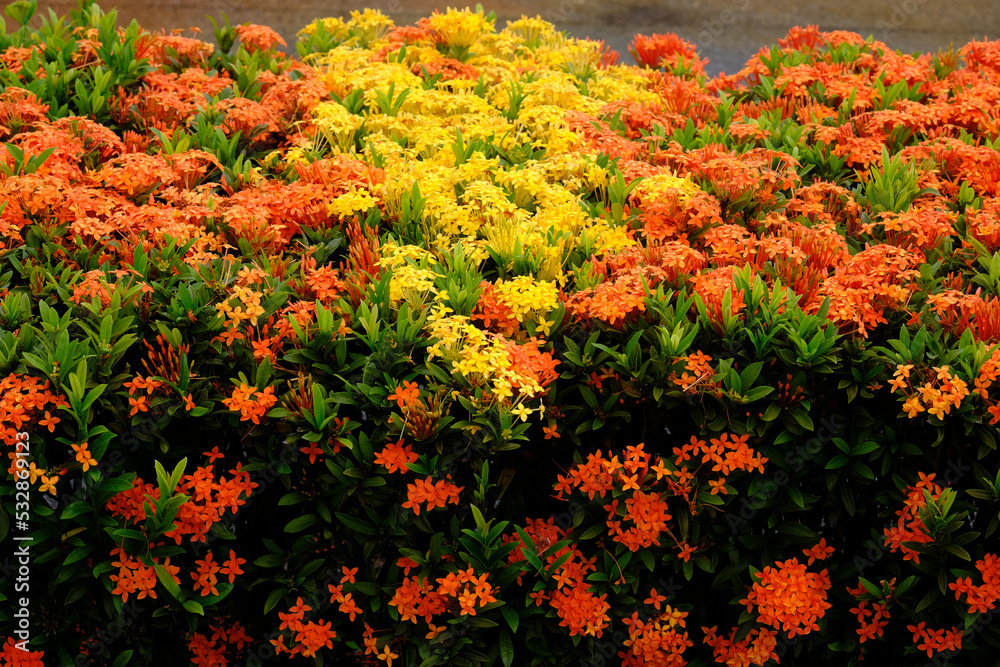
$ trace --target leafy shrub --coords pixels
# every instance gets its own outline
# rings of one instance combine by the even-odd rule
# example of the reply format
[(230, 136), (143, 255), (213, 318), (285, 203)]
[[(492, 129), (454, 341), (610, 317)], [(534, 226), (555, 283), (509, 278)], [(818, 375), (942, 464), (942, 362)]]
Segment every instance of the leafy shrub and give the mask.
[[(373, 10), (307, 25), (289, 58), (277, 33), (261, 26), (217, 24), (217, 45), (125, 27), (92, 4), (31, 29), (33, 3), (8, 7), (19, 28), (2, 36), (0, 250), (0, 412), (12, 483), (1, 489), (0, 537), (30, 536), (30, 589), (20, 590), (15, 560), (5, 561), (3, 664), (258, 664), (266, 662), (433, 665), (761, 665), (782, 660), (841, 665), (877, 660), (991, 665), (995, 662), (1000, 466), (997, 450), (1000, 296), (996, 127), (1000, 43), (972, 42), (956, 54), (906, 56), (850, 33), (795, 29), (736, 74), (708, 78), (694, 47), (671, 35), (637, 36), (631, 50), (640, 67), (624, 66), (599, 43), (568, 38), (540, 19), (523, 18), (499, 30), (493, 15), (451, 10), (403, 28)], [(30, 631), (21, 634), (15, 601), (30, 592)]]

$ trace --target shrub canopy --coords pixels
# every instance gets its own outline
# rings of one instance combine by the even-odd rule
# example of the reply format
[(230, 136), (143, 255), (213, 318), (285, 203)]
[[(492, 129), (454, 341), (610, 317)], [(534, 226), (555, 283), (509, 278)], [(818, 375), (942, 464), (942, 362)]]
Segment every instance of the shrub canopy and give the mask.
[(630, 67), (596, 41), (571, 39), (536, 17), (500, 26), (481, 12), (449, 10), (402, 28), (374, 10), (315, 22), (300, 32), (296, 59), (278, 51), (282, 38), (264, 26), (219, 24), (215, 43), (121, 26), (93, 4), (28, 28), (35, 5), (20, 1), (6, 11), (21, 27), (0, 37), (0, 298), (0, 414), (11, 482), (0, 489), (0, 539), (30, 536), (26, 587), (13, 556), (0, 579), (5, 664), (68, 665), (323, 663), (377, 665), (761, 665), (780, 660), (839, 666), (879, 660), (994, 665), (999, 638), (991, 613), (1000, 595), (1000, 457), (997, 452), (1000, 362), (1000, 42), (972, 42), (956, 52), (909, 56), (851, 33), (797, 27), (734, 74), (708, 78), (694, 46), (672, 35), (635, 36)]

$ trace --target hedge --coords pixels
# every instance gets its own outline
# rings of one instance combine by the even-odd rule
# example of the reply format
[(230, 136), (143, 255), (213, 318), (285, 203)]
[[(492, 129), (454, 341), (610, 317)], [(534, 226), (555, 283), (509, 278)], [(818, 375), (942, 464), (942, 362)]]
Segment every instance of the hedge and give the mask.
[(34, 17), (35, 3), (23, 0), (5, 9), (15, 29), (0, 35), (0, 420), (10, 466), (0, 505), (2, 665), (537, 665), (994, 664), (1000, 641), (992, 613), (1000, 596), (1000, 457), (997, 452), (1000, 363), (1000, 42), (971, 42), (959, 50), (910, 56), (853, 33), (797, 27), (731, 75), (708, 76), (694, 46), (673, 35), (635, 36), (630, 66), (599, 42), (571, 38), (537, 17), (500, 25), (482, 10), (447, 10), (405, 27), (372, 10), (308, 24), (288, 56), (271, 28), (217, 21), (214, 42), (117, 25), (116, 15), (86, 1), (68, 17)]

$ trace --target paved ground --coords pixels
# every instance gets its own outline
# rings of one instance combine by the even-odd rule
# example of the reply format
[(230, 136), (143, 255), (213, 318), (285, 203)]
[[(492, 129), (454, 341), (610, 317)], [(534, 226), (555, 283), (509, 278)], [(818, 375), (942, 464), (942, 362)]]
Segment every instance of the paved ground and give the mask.
[[(902, 51), (936, 51), (953, 43), (957, 47), (973, 39), (1000, 39), (1000, 8), (994, 0), (872, 0), (865, 2), (854, 0), (618, 0), (506, 0), (502, 2), (482, 2), (489, 10), (496, 11), (502, 22), (525, 15), (539, 15), (575, 36), (603, 39), (627, 58), (626, 46), (637, 31), (645, 34), (674, 32), (698, 45), (700, 56), (710, 58), (710, 72), (737, 71), (752, 54), (784, 35), (791, 26), (818, 24), (822, 30), (849, 30), (873, 36)], [(253, 22), (272, 26), (291, 44), (298, 29), (314, 17), (347, 15), (353, 10), (367, 6), (380, 9), (400, 24), (409, 24), (437, 9), (445, 9), (450, 3), (431, 0), (313, 0), (279, 2), (262, 0), (174, 0), (160, 3), (147, 0), (120, 0), (100, 3), (107, 9), (116, 5), (123, 19), (137, 18), (142, 25), (150, 29), (198, 27), (210, 32), (211, 26), (205, 15), (225, 12), (233, 23)], [(75, 6), (75, 0), (40, 0), (40, 5), (64, 14)], [(466, 6), (456, 1), (453, 6)]]

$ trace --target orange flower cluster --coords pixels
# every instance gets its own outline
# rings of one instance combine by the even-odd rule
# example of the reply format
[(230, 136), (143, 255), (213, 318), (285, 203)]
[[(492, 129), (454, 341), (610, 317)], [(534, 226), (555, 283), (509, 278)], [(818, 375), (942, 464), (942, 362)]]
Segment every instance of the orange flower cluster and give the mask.
[(675, 363), (684, 363), (684, 370), (679, 378), (674, 373), (671, 377), (672, 381), (686, 391), (695, 387), (701, 388), (704, 392), (717, 386), (712, 380), (716, 374), (710, 363), (713, 358), (699, 350), (677, 359)]
[(0, 663), (5, 667), (46, 667), (43, 661), (44, 655), (44, 651), (37, 651), (23, 650), (17, 646), (18, 641), (9, 636), (0, 651)]
[(892, 552), (899, 550), (904, 554), (904, 560), (912, 560), (919, 565), (920, 559), (920, 554), (906, 546), (905, 542), (915, 542), (921, 544), (928, 544), (934, 541), (920, 516), (921, 510), (927, 505), (928, 495), (931, 500), (938, 500), (943, 490), (940, 486), (933, 482), (935, 474), (925, 475), (919, 472), (919, 480), (915, 485), (906, 487), (906, 498), (903, 509), (896, 511), (898, 518), (896, 525), (884, 529), (885, 545), (889, 547)]
[(974, 238), (985, 246), (990, 252), (994, 252), (1000, 248), (1000, 199), (990, 198), (984, 201), (982, 208), (968, 210), (966, 214), (966, 229)]
[(260, 424), (260, 421), (277, 401), (273, 387), (267, 387), (262, 391), (241, 382), (240, 387), (234, 389), (231, 397), (221, 401), (228, 409), (241, 414), (241, 421), (251, 421), (255, 424)]
[(420, 399), (420, 392), (419, 387), (416, 382), (404, 381), (386, 399), (390, 401), (395, 400), (399, 409), (405, 412), (415, 408)]
[[(750, 435), (734, 436), (724, 433), (718, 438), (711, 438), (708, 443), (693, 436), (689, 442), (673, 449), (675, 460), (670, 463), (658, 458), (654, 464), (650, 454), (644, 451), (644, 444), (627, 447), (622, 462), (616, 455), (606, 459), (600, 452), (589, 453), (586, 461), (573, 467), (566, 476), (558, 475), (555, 488), (557, 500), (576, 490), (586, 494), (591, 501), (596, 496), (604, 497), (612, 490), (627, 496), (622, 504), (617, 497), (603, 507), (608, 514), (609, 536), (633, 551), (659, 544), (659, 534), (668, 530), (668, 523), (672, 518), (666, 500), (671, 497), (683, 498), (693, 515), (697, 513), (696, 497), (692, 496), (701, 468), (711, 464), (710, 473), (719, 473), (719, 479), (708, 480), (712, 495), (726, 494), (725, 478), (736, 470), (763, 472), (763, 466), (768, 460), (746, 445)], [(692, 551), (689, 546), (680, 545), (686, 561)], [(699, 460), (693, 471), (685, 462)], [(664, 488), (657, 490), (655, 484), (665, 478)], [(630, 527), (622, 528), (622, 521), (632, 522)]]
[(704, 73), (704, 67), (707, 61), (698, 59), (695, 45), (682, 39), (673, 33), (667, 34), (654, 34), (647, 36), (637, 34), (629, 46), (629, 51), (639, 64), (652, 69), (657, 69), (664, 67), (670, 71), (680, 67), (690, 68), (691, 73)]
[[(682, 498), (688, 503), (692, 516), (698, 512), (693, 495), (697, 474), (704, 465), (712, 464), (711, 472), (719, 473), (719, 479), (708, 480), (708, 484), (711, 488), (711, 495), (728, 494), (728, 490), (725, 485), (726, 477), (736, 470), (763, 472), (763, 466), (768, 460), (746, 445), (750, 435), (736, 436), (724, 433), (718, 438), (710, 438), (708, 443), (692, 435), (688, 443), (673, 448), (674, 460), (669, 464), (661, 460), (653, 468), (658, 480), (663, 477), (667, 478), (667, 485), (671, 493)], [(699, 461), (699, 465), (693, 470), (687, 465), (687, 461)]]
[(132, 488), (121, 492), (109, 499), (105, 505), (105, 509), (111, 512), (113, 516), (123, 517), (128, 521), (138, 522), (145, 520), (146, 514), (143, 504), (148, 495), (155, 503), (159, 498), (159, 489), (148, 483), (144, 483), (140, 478), (135, 478)]
[[(527, 518), (524, 529), (530, 537), (538, 553), (543, 554), (553, 545), (565, 537), (566, 532), (557, 526), (553, 518), (547, 520)], [(506, 557), (509, 564), (526, 561), (523, 551), (524, 543), (519, 534), (504, 534), (502, 540), (503, 544), (513, 543), (516, 545)], [(559, 557), (551, 553), (546, 560), (551, 564), (561, 556), (572, 551), (568, 546), (559, 551)], [(520, 586), (522, 582), (522, 575), (519, 575), (517, 581)], [(575, 555), (568, 560), (574, 560)]]
[(934, 250), (947, 237), (957, 234), (953, 226), (957, 218), (956, 213), (946, 210), (947, 202), (941, 197), (928, 202), (924, 201), (901, 213), (882, 213), (878, 222), (872, 222), (862, 225), (862, 231), (867, 234), (882, 233), (887, 244), (914, 251)]
[(645, 288), (640, 278), (634, 275), (626, 275), (612, 282), (604, 282), (593, 288), (588, 288), (575, 293), (567, 303), (567, 311), (571, 313), (580, 321), (595, 319), (605, 322), (614, 327), (623, 330), (626, 322), (634, 322), (640, 313), (645, 310)]
[(511, 368), (516, 369), (516, 373), (510, 378), (510, 385), (513, 390), (523, 394), (530, 398), (541, 392), (534, 387), (525, 387), (527, 380), (543, 390), (558, 378), (559, 374), (554, 369), (561, 362), (554, 357), (552, 352), (542, 352), (540, 348), (546, 345), (545, 341), (533, 337), (521, 345), (510, 340), (503, 340), (503, 346), (507, 353)]
[(484, 280), (479, 284), (482, 290), (471, 318), (473, 322), (482, 322), (482, 326), (488, 330), (500, 333), (507, 337), (513, 336), (521, 325), (508, 305), (494, 295), (494, 284)]
[[(427, 477), (422, 480), (418, 479), (413, 483), (407, 485), (407, 492), (408, 500), (401, 505), (405, 508), (412, 509), (415, 515), (419, 515), (421, 511), (421, 503), (427, 503), (426, 510), (430, 511), (438, 507), (444, 507), (449, 503), (459, 503), (459, 493), (465, 489), (445, 480), (434, 482), (432, 477)], [(448, 480), (452, 479), (449, 474)]]
[(856, 615), (860, 626), (857, 631), (860, 643), (876, 637), (882, 637), (884, 628), (888, 625), (890, 615), (887, 609), (889, 603), (885, 600), (877, 602), (861, 599), (863, 595), (870, 595), (865, 587), (860, 582), (856, 588), (847, 587), (847, 592), (857, 599), (857, 606), (848, 610)]
[(760, 573), (745, 599), (741, 601), (751, 613), (756, 606), (759, 621), (776, 629), (786, 631), (790, 640), (797, 634), (803, 635), (819, 629), (817, 622), (832, 605), (827, 601), (827, 592), (831, 585), (827, 569), (817, 573), (807, 571), (805, 564), (799, 563), (797, 557), (777, 563), (775, 567), (767, 566)]
[(826, 545), (826, 538), (821, 538), (820, 542), (812, 547), (803, 550), (803, 554), (808, 557), (807, 566), (818, 560), (824, 560), (834, 553), (835, 549), (833, 547)]
[(642, 233), (650, 242), (660, 242), (668, 240), (685, 241), (688, 233), (713, 225), (722, 223), (719, 200), (700, 190), (690, 194), (674, 188), (667, 188), (662, 193), (656, 192), (659, 196), (643, 199), (641, 194), (636, 195), (637, 203), (641, 208), (639, 218), (642, 223)]
[[(618, 498), (603, 507), (608, 513), (607, 526), (614, 541), (622, 544), (633, 552), (659, 544), (660, 533), (665, 532), (672, 517), (667, 504), (659, 493), (647, 493), (636, 489), (626, 501), (624, 511), (620, 513)], [(631, 521), (634, 525), (623, 530), (621, 526), (622, 520)]]
[(602, 281), (598, 284), (578, 291), (570, 296), (566, 303), (567, 312), (573, 315), (578, 322), (602, 321), (619, 330), (624, 330), (626, 324), (634, 322), (645, 309), (647, 289), (655, 289), (660, 283), (675, 281), (681, 276), (690, 275), (704, 266), (705, 258), (702, 253), (694, 249), (684, 240), (657, 243), (648, 247), (627, 249), (601, 260), (593, 258), (581, 267), (581, 272), (589, 267), (590, 273)]
[(383, 467), (390, 473), (400, 472), (405, 473), (409, 472), (408, 464), (416, 462), (419, 456), (413, 451), (411, 444), (403, 444), (403, 440), (400, 438), (397, 442), (387, 444), (381, 451), (374, 453), (374, 462)]
[(305, 604), (300, 596), (294, 606), (290, 608), (288, 612), (278, 614), (282, 622), (279, 627), (280, 631), (288, 630), (293, 634), (289, 640), (293, 644), (285, 645), (285, 634), (279, 635), (277, 639), (270, 640), (275, 647), (276, 654), (286, 653), (291, 656), (300, 655), (304, 657), (314, 657), (321, 648), (333, 648), (332, 640), (338, 636), (331, 628), (332, 622), (312, 621), (304, 622), (305, 613), (313, 608)]
[(191, 653), (191, 661), (198, 667), (224, 667), (230, 663), (229, 658), (238, 656), (240, 651), (254, 640), (247, 634), (238, 620), (227, 626), (210, 624), (209, 628), (212, 632), (211, 636), (207, 636), (200, 633), (194, 633), (187, 643), (188, 648)]
[(418, 577), (404, 577), (389, 604), (396, 607), (402, 620), (416, 623), (418, 618), (423, 617), (426, 623), (431, 624), (435, 616), (454, 609), (457, 603), (459, 615), (475, 616), (478, 608), (497, 600), (493, 595), (496, 591), (488, 581), (488, 573), (477, 576), (471, 564), (467, 569), (449, 573), (444, 577), (436, 579), (437, 586), (433, 585), (428, 578), (422, 580)]
[(911, 419), (926, 410), (929, 414), (942, 419), (954, 408), (959, 408), (964, 398), (970, 394), (965, 381), (950, 372), (949, 366), (935, 367), (931, 370), (933, 378), (918, 386), (911, 385), (910, 376), (913, 364), (897, 365), (893, 380), (888, 383), (893, 392), (902, 393), (906, 398), (903, 409)]
[(282, 46), (288, 46), (279, 34), (270, 27), (254, 24), (241, 24), (235, 27), (241, 44), (247, 51), (251, 53), (262, 50), (269, 50), (280, 44)]
[(898, 309), (906, 302), (916, 287), (912, 281), (919, 275), (915, 268), (923, 262), (923, 258), (905, 249), (887, 245), (877, 245), (864, 250), (844, 262), (831, 277), (825, 281), (819, 291), (819, 297), (830, 297), (829, 318), (843, 326), (852, 324), (859, 335), (867, 338), (868, 330), (880, 324), (888, 323), (884, 315), (885, 309)]
[(935, 315), (939, 316), (942, 326), (960, 336), (967, 329), (971, 331), (975, 340), (991, 343), (1000, 342), (1000, 299), (993, 297), (982, 297), (980, 287), (972, 295), (956, 290), (946, 290), (940, 293), (928, 295), (927, 301)]
[[(728, 265), (703, 272), (691, 278), (694, 291), (702, 300), (705, 306), (708, 317), (714, 328), (721, 334), (725, 331), (725, 318), (738, 318), (741, 310), (745, 308), (745, 289), (736, 290), (734, 285), (733, 274), (739, 271), (736, 266)], [(727, 306), (729, 311), (723, 311)]]
[(628, 626), (629, 638), (623, 642), (626, 650), (618, 653), (624, 667), (685, 667), (687, 663), (682, 656), (685, 650), (693, 645), (685, 628), (685, 618), (689, 612), (680, 612), (667, 605), (662, 612), (644, 622), (638, 618), (638, 612), (633, 612), (631, 618), (622, 620)]
[(179, 545), (183, 535), (189, 535), (192, 542), (205, 541), (211, 526), (223, 517), (227, 509), (235, 513), (246, 501), (258, 484), (251, 481), (250, 474), (242, 469), (241, 462), (236, 468), (229, 471), (231, 478), (214, 477), (212, 465), (197, 468), (192, 474), (183, 476), (175, 492), (189, 495), (189, 500), (181, 505), (174, 520), (176, 527), (164, 535), (174, 539)]
[[(392, 667), (393, 660), (399, 657), (397, 653), (393, 652), (390, 642), (385, 643), (380, 651), (378, 647), (378, 640), (374, 635), (374, 630), (365, 622), (365, 630), (363, 634), (363, 641), (365, 648), (364, 655), (372, 655), (376, 659), (385, 663), (388, 667)], [(434, 629), (429, 637), (436, 636), (437, 632)]]
[[(147, 566), (139, 560), (126, 553), (122, 548), (117, 547), (111, 551), (111, 556), (118, 556), (118, 559), (112, 562), (112, 566), (118, 568), (118, 573), (110, 575), (110, 580), (116, 584), (112, 594), (121, 596), (123, 602), (127, 602), (130, 594), (137, 593), (137, 599), (148, 597), (156, 599), (157, 595), (154, 589), (158, 581), (156, 571), (152, 565)], [(161, 564), (167, 571), (175, 582), (179, 584), (180, 580), (177, 576), (180, 568), (170, 564), (170, 559), (166, 558)], [(158, 561), (154, 556), (152, 563), (158, 565)]]
[(197, 571), (189, 573), (194, 581), (193, 588), (196, 591), (201, 591), (201, 596), (205, 597), (209, 595), (220, 595), (216, 587), (218, 580), (217, 574), (221, 568), (214, 560), (214, 555), (210, 550), (205, 558), (196, 560)]
[(411, 69), (414, 74), (428, 78), (440, 75), (440, 81), (447, 81), (455, 79), (477, 80), (480, 75), (477, 68), (455, 59), (442, 57), (429, 61), (415, 64)]
[(560, 617), (560, 626), (568, 628), (570, 636), (579, 635), (601, 637), (610, 620), (608, 613), (610, 609), (606, 593), (599, 596), (596, 595), (581, 581), (560, 588), (550, 594), (549, 599), (550, 605)]
[[(123, 383), (123, 386), (128, 389), (129, 394), (130, 416), (134, 416), (140, 412), (148, 412), (151, 398), (156, 392), (165, 387), (163, 382), (152, 377), (145, 378), (137, 374), (133, 379)], [(146, 395), (133, 396), (137, 393), (143, 390), (146, 390)]]
[[(232, 477), (228, 479), (224, 477), (215, 478), (213, 474), (213, 464), (208, 464), (181, 478), (175, 493), (188, 495), (189, 499), (179, 507), (174, 522), (176, 527), (165, 534), (180, 544), (183, 536), (189, 534), (191, 541), (204, 541), (213, 524), (221, 519), (228, 508), (235, 512), (258, 485), (250, 480), (250, 474), (241, 469), (241, 464), (229, 471)], [(105, 506), (112, 514), (135, 522), (144, 521), (146, 517), (144, 502), (149, 495), (154, 501), (159, 500), (159, 489), (137, 477), (133, 482), (132, 488), (121, 492), (109, 499)]]
[(908, 625), (906, 629), (913, 633), (913, 641), (921, 651), (926, 651), (928, 658), (932, 657), (937, 653), (948, 650), (957, 651), (961, 649), (964, 630), (958, 626), (947, 629), (934, 630), (927, 628), (925, 622), (921, 622), (915, 625)]
[(76, 461), (81, 464), (83, 472), (87, 472), (91, 466), (97, 465), (97, 460), (93, 458), (88, 448), (88, 443), (86, 442), (79, 444), (72, 444), (71, 447), (74, 451)]
[[(537, 553), (545, 556), (544, 561), (548, 570), (552, 569), (557, 561), (566, 558), (555, 570), (552, 576), (557, 588), (550, 593), (539, 584), (530, 595), (538, 606), (547, 601), (561, 619), (560, 625), (569, 628), (571, 636), (576, 634), (600, 636), (610, 620), (607, 614), (610, 608), (605, 595), (595, 596), (586, 580), (589, 573), (596, 571), (596, 557), (589, 559), (574, 545), (568, 544), (549, 554), (550, 548), (567, 534), (556, 525), (553, 518), (546, 520), (527, 519), (525, 531), (531, 538)], [(517, 545), (508, 555), (508, 564), (527, 561), (523, 551), (524, 543), (519, 534), (503, 536), (503, 542)], [(517, 577), (520, 584), (522, 575)]]
[(742, 640), (736, 641), (737, 628), (733, 628), (728, 639), (717, 634), (717, 626), (701, 628), (705, 636), (705, 644), (712, 648), (716, 663), (734, 667), (763, 666), (773, 659), (777, 664), (779, 657), (774, 649), (777, 645), (777, 632), (768, 628), (755, 628), (749, 631)]
[[(38, 378), (25, 375), (21, 376), (12, 373), (0, 381), (0, 426), (3, 430), (0, 436), (8, 446), (13, 447), (18, 442), (17, 433), (30, 429), (33, 422), (46, 427), (53, 433), (55, 426), (61, 419), (52, 416), (45, 408), (50, 407), (54, 409), (68, 404), (65, 398), (50, 391), (48, 380), (43, 381)], [(44, 410), (44, 418), (40, 421), (35, 421)], [(13, 459), (15, 453), (11, 451), (7, 454)]]
[(988, 411), (991, 416), (990, 425), (1000, 422), (1000, 402), (995, 401), (990, 403), (989, 389), (1000, 375), (1000, 349), (993, 350), (989, 358), (985, 360), (974, 379), (974, 388), (971, 393), (979, 395), (988, 406)]
[(966, 602), (969, 606), (968, 614), (979, 613), (985, 613), (994, 608), (1000, 597), (1000, 560), (995, 554), (986, 554), (983, 559), (976, 561), (976, 567), (982, 577), (983, 581), (982, 585), (973, 585), (971, 577), (960, 578), (948, 585), (955, 593), (956, 600), (961, 600), (962, 595), (966, 595)]

